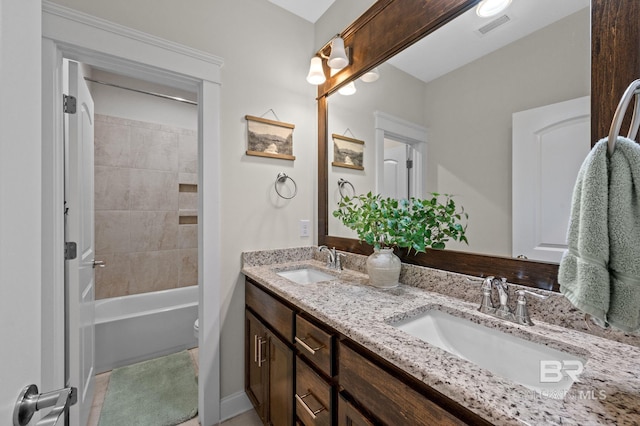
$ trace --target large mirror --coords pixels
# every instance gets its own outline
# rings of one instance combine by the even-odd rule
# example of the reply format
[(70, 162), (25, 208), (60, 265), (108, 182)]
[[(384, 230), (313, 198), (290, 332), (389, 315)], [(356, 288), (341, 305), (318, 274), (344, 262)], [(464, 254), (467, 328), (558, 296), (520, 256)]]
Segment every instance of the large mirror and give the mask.
[[(441, 191), (454, 193), (470, 214), (469, 247), (454, 247), (417, 256), (405, 256), (404, 261), (469, 274), (496, 274), (526, 285), (557, 289), (557, 264), (513, 259), (511, 248), (511, 153), (512, 113), (591, 95), (591, 143), (600, 135), (605, 135), (619, 97), (630, 81), (636, 78), (640, 70), (640, 55), (628, 53), (640, 36), (633, 23), (640, 11), (630, 3), (615, 8), (603, 0), (581, 1), (551, 2), (515, 0), (506, 12), (510, 20), (488, 32), (484, 37), (497, 37), (504, 29), (524, 23), (527, 9), (515, 9), (518, 4), (544, 9), (543, 15), (559, 15), (543, 24), (533, 24), (513, 42), (444, 72), (440, 68), (449, 58), (465, 57), (463, 44), (422, 56), (420, 64), (437, 64), (438, 73), (424, 81), (401, 63), (402, 51), (426, 35), (421, 43), (429, 43), (458, 22), (474, 31), (480, 28), (464, 20), (474, 13), (475, 0), (456, 0), (445, 4), (436, 0), (428, 2), (381, 0), (342, 33), (346, 43), (354, 48), (352, 65), (321, 86), (318, 93), (319, 123), (319, 242), (345, 250), (367, 254), (371, 249), (360, 244), (330, 216), (340, 196), (338, 182), (342, 179), (349, 181), (358, 193), (369, 191), (384, 192), (385, 183), (379, 171), (386, 169), (380, 160), (384, 155), (384, 136), (391, 136), (388, 147), (410, 143), (415, 150), (404, 152), (423, 165), (419, 180), (407, 179), (410, 193)], [(333, 165), (334, 135), (365, 141), (361, 170)], [(375, 66), (381, 75), (375, 83), (364, 83), (358, 78)], [(356, 84), (357, 93), (349, 97), (338, 95), (337, 90), (352, 81)], [(379, 131), (382, 125), (408, 132), (410, 136)], [(342, 191), (352, 193), (351, 185), (345, 185)], [(424, 137), (427, 145), (415, 144)], [(474, 125), (464, 120), (470, 117), (475, 120)], [(607, 69), (620, 70), (613, 76)], [(399, 78), (400, 86), (390, 82)]]
[[(590, 0), (515, 0), (504, 12), (490, 18), (480, 18), (473, 8), (377, 67), (378, 79), (368, 83), (366, 77), (354, 81), (355, 93), (346, 96), (336, 92), (328, 97), (329, 160), (328, 164), (329, 204), (335, 208), (342, 194), (374, 192), (393, 197), (422, 196), (431, 192), (453, 194), (469, 215), (467, 236), (470, 245), (455, 243), (446, 245), (448, 249), (499, 256), (518, 256), (512, 250), (512, 151), (512, 113), (543, 107), (588, 96), (590, 92)], [(580, 114), (573, 126), (582, 126), (581, 150), (571, 149), (563, 163), (572, 169), (565, 182), (553, 181), (554, 188), (560, 185), (565, 193), (557, 198), (569, 200), (578, 168), (590, 147), (588, 115)], [(334, 152), (340, 153), (341, 135), (364, 141), (363, 168), (351, 168), (334, 160)], [(551, 203), (556, 240), (565, 240), (569, 215), (567, 203)], [(355, 234), (329, 215), (329, 235), (355, 238)], [(529, 259), (559, 261), (559, 257), (542, 258), (532, 249)], [(552, 255), (562, 255), (556, 246)], [(554, 156), (563, 151), (559, 149), (553, 152)]]

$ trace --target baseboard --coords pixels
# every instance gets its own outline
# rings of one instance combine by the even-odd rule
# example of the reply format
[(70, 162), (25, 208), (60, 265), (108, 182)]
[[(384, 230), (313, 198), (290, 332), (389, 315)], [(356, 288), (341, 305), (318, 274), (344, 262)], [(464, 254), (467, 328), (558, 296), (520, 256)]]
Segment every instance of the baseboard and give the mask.
[(244, 391), (241, 391), (236, 393), (223, 398), (222, 398), (220, 406), (221, 414), (221, 422), (229, 419), (252, 409), (254, 408), (249, 399)]

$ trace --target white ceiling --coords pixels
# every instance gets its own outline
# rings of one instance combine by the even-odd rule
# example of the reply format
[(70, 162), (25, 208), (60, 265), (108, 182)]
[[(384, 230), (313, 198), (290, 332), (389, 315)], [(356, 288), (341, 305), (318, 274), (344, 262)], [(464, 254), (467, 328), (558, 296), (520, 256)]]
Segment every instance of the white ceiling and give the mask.
[(269, 0), (270, 2), (287, 10), (313, 23), (315, 23), (326, 11), (334, 2), (336, 0)]
[[(490, 18), (479, 18), (473, 8), (391, 59), (389, 63), (421, 80), (428, 82), (538, 30), (554, 22), (589, 6), (590, 0), (513, 0), (511, 5), (502, 13)], [(509, 18), (509, 21), (482, 36), (477, 30), (506, 14)]]
[[(590, 5), (590, 0), (513, 0), (511, 5), (503, 13), (491, 18), (481, 18), (476, 15), (475, 7), (391, 59), (389, 63), (423, 81), (428, 82), (544, 27)], [(268, 0), (271, 2), (313, 23), (317, 21), (336, 0)], [(482, 36), (477, 30), (505, 14), (509, 17), (509, 21)]]

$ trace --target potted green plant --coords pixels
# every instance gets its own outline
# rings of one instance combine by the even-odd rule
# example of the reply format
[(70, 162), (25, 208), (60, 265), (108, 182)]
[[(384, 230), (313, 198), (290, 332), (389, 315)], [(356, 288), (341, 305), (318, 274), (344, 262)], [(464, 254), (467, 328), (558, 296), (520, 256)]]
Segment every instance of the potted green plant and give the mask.
[(399, 200), (391, 198), (384, 198), (380, 195), (369, 192), (355, 197), (344, 197), (338, 204), (338, 209), (332, 213), (347, 227), (357, 232), (359, 240), (374, 246), (374, 253), (367, 259), (367, 269), (371, 284), (377, 287), (388, 288), (398, 286), (401, 261), (393, 252), (394, 247), (407, 248), (409, 252), (426, 252), (426, 248), (444, 249), (447, 242), (451, 240), (468, 243), (465, 233), (467, 215), (462, 208), (458, 209), (451, 195), (432, 193), (431, 198), (425, 199), (412, 198)]

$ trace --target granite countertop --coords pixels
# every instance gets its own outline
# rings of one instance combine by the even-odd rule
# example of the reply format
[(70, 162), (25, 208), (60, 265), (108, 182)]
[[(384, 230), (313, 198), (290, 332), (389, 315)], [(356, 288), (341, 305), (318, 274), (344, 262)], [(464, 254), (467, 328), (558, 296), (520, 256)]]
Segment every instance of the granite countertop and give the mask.
[[(299, 254), (288, 256), (286, 251), (257, 252), (250, 262), (244, 254), (243, 273), (293, 304), (455, 401), (495, 424), (564, 425), (625, 425), (640, 424), (640, 348), (540, 321), (532, 314), (535, 326), (525, 326), (500, 320), (477, 311), (478, 304), (404, 284), (388, 291), (369, 286), (367, 274), (347, 269), (341, 272), (328, 269), (307, 250), (303, 260)], [(505, 332), (567, 352), (587, 360), (583, 372), (561, 400), (544, 396), (459, 358), (391, 326), (390, 322), (410, 316), (430, 308), (435, 308)], [(337, 276), (335, 280), (304, 285), (297, 284), (277, 275), (278, 271), (301, 268), (305, 265)]]

